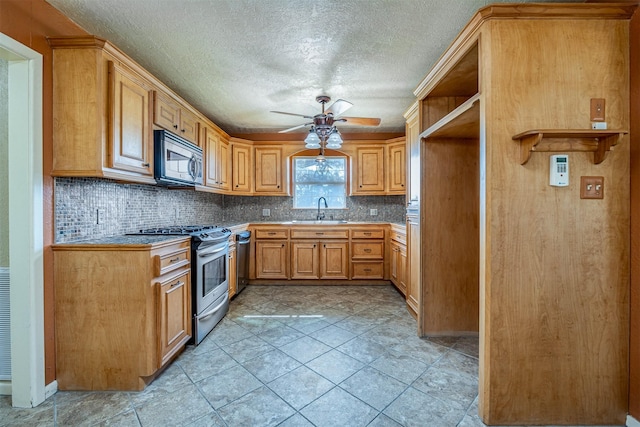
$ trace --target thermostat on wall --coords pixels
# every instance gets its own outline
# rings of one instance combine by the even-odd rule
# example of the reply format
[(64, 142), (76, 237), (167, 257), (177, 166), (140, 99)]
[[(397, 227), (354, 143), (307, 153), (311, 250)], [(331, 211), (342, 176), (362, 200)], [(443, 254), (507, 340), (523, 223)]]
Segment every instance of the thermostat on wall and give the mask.
[(558, 186), (560, 187), (569, 185), (569, 168), (568, 155), (564, 154), (560, 154), (556, 155), (550, 155), (550, 173), (549, 184), (552, 186)]

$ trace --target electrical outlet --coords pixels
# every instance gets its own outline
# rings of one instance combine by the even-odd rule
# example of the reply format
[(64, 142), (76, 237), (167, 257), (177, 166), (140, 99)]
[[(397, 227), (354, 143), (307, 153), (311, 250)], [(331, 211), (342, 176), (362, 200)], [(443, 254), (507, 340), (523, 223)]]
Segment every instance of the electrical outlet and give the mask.
[(105, 209), (103, 208), (99, 208), (97, 209), (96, 210), (96, 224), (98, 224), (99, 225), (104, 223), (105, 219)]
[(592, 122), (601, 122), (605, 121), (605, 99), (597, 98), (592, 98), (590, 106), (590, 117)]
[(262, 212), (262, 216), (267, 217), (271, 216), (270, 215), (270, 209), (263, 209)]
[(580, 185), (580, 199), (603, 199), (604, 195), (604, 177), (600, 176), (581, 176)]
[(378, 210), (376, 209), (370, 209), (370, 215), (373, 216), (377, 216), (378, 214)]

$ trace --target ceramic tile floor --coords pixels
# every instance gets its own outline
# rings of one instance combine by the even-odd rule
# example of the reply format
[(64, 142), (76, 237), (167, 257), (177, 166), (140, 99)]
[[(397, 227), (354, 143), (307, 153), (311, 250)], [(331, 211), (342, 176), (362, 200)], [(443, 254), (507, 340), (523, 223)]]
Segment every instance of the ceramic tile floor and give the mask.
[(249, 286), (232, 301), (230, 312), (198, 347), (189, 346), (144, 392), (59, 392), (38, 407), (26, 410), (11, 409), (9, 397), (0, 397), (0, 426), (210, 426), (247, 427), (278, 426), (285, 427), (320, 426), (335, 427), (382, 426), (459, 427), (484, 426), (477, 415), (478, 338), (419, 339), (416, 335), (416, 321), (408, 314), (402, 296), (392, 286)]

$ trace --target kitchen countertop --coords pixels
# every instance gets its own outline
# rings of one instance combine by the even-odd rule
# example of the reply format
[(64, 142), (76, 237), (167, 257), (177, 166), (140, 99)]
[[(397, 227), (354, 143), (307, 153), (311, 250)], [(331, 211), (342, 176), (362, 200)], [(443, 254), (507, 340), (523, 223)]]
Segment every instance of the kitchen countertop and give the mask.
[(59, 247), (80, 246), (146, 246), (173, 241), (179, 241), (191, 238), (189, 236), (167, 235), (121, 235), (119, 236), (107, 237), (103, 238), (64, 243), (54, 244), (53, 248)]

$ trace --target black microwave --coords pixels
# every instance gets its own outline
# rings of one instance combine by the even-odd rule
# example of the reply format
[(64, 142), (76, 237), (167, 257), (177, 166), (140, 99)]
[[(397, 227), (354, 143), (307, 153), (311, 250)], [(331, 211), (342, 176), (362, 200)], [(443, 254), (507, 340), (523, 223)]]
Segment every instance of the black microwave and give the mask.
[(161, 185), (174, 186), (189, 186), (202, 185), (203, 179), (202, 175), (203, 171), (202, 164), (202, 149), (181, 137), (165, 130), (154, 130), (154, 177), (157, 183)]

